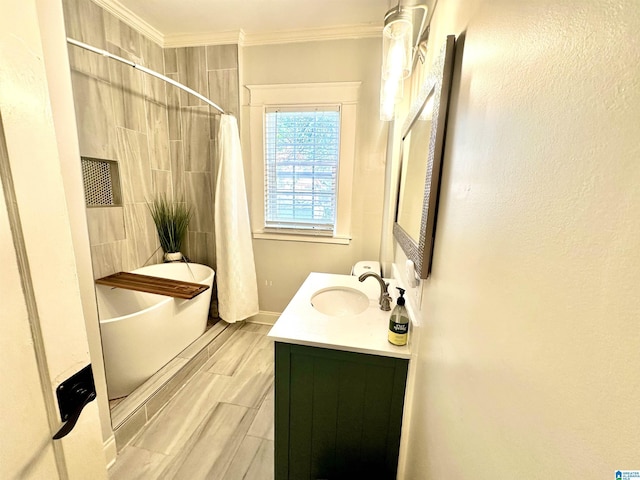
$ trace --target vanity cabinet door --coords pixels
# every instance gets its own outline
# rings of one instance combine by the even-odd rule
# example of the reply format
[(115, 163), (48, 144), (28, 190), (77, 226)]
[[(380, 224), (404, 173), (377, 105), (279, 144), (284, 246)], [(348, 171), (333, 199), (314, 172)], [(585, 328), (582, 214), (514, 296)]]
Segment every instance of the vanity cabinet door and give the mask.
[(276, 480), (337, 479), (395, 479), (397, 467), (408, 360), (295, 345), (276, 342), (275, 355), (276, 370), (275, 379), (275, 476)]

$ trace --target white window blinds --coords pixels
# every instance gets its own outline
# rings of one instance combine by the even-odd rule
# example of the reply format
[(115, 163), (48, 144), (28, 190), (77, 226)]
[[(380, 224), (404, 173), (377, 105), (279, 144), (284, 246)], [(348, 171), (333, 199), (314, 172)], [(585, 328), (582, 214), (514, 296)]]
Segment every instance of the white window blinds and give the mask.
[(265, 228), (296, 230), (331, 235), (335, 227), (336, 219), (340, 141), (340, 106), (301, 107), (287, 107), (267, 108), (265, 122)]

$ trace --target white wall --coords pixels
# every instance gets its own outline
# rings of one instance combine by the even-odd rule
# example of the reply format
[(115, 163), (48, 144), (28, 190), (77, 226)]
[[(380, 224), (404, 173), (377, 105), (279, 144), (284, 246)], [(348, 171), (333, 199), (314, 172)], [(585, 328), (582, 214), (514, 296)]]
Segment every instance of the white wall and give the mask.
[(89, 346), (100, 417), (102, 436), (105, 446), (108, 462), (115, 458), (115, 442), (111, 426), (101, 341), (91, 261), (84, 195), (79, 157), (77, 134), (69, 125), (75, 125), (76, 121), (73, 103), (69, 62), (66, 44), (62, 6), (51, 2), (41, 2), (46, 11), (40, 11), (40, 24), (41, 36), (49, 38), (42, 46), (48, 51), (45, 64), (50, 89), (56, 93), (51, 96), (52, 113), (61, 165), (67, 206), (69, 211), (71, 232), (83, 311)]
[[(414, 406), (408, 433), (407, 465), (401, 478), (415, 479), (576, 478), (613, 478), (615, 469), (640, 469), (639, 341), (640, 337), (640, 255), (637, 248), (640, 235), (640, 65), (640, 4), (632, 0), (609, 0), (600, 2), (535, 0), (523, 2), (488, 0), (440, 0), (435, 10), (429, 44), (430, 61), (448, 33), (459, 37), (445, 152), (432, 277), (419, 286), (421, 326), (414, 331), (414, 385), (408, 400)], [(405, 255), (397, 251), (394, 262), (402, 267)]]
[[(282, 312), (308, 274), (312, 271), (349, 274), (352, 264), (361, 259), (378, 260), (380, 246), (381, 212), (383, 204), (384, 166), (387, 125), (379, 120), (378, 105), (381, 44), (381, 38), (364, 39), (243, 47), (241, 57), (242, 85), (247, 85), (343, 81), (362, 81), (358, 108), (356, 142), (355, 179), (353, 187), (352, 240), (349, 246), (256, 239), (253, 243), (259, 288), (260, 307), (261, 311)], [(247, 185), (251, 184), (251, 161), (248, 138), (247, 90), (242, 87), (243, 123), (243, 148)]]
[[(68, 124), (74, 124), (61, 4), (37, 0), (13, 5), (4, 5), (0, 25), (0, 100), (6, 144), (3, 175), (14, 214), (12, 220), (13, 242), (6, 221), (2, 228), (3, 245), (8, 245), (12, 252), (4, 252), (7, 268), (1, 279), (12, 284), (0, 288), (4, 293), (12, 292), (0, 302), (9, 313), (1, 323), (10, 326), (11, 345), (4, 345), (2, 351), (7, 353), (6, 366), (1, 375), (3, 390), (3, 421), (3, 440), (0, 452), (2, 478), (58, 478), (55, 467), (42, 470), (41, 456), (48, 451), (55, 452), (58, 473), (65, 478), (107, 478), (99, 418), (100, 404), (106, 405), (106, 398), (87, 404), (71, 435), (52, 443), (51, 434), (60, 424), (55, 392), (59, 384), (93, 360), (95, 341), (88, 344), (85, 324), (88, 302), (81, 282), (89, 267), (87, 240), (81, 241), (71, 223), (77, 220), (78, 209), (68, 209), (68, 203), (81, 188), (79, 183), (76, 192), (67, 192), (64, 177), (69, 171), (68, 156), (77, 150), (77, 138)], [(29, 338), (18, 336), (21, 322), (28, 328)], [(98, 367), (95, 380), (98, 389), (105, 384)], [(25, 353), (31, 350), (31, 360), (10, 353)], [(41, 390), (35, 393), (34, 382), (39, 382)], [(66, 75), (54, 69), (67, 67)], [(13, 360), (26, 364), (24, 368)]]

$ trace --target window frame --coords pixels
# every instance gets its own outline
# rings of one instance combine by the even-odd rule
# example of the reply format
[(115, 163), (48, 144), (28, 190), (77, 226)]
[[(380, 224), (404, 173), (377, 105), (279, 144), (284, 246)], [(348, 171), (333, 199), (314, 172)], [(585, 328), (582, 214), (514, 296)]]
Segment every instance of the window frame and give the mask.
[[(356, 126), (357, 104), (361, 82), (333, 82), (327, 83), (286, 84), (268, 85), (245, 85), (249, 91), (249, 117), (251, 172), (251, 225), (254, 238), (307, 242), (348, 244), (351, 239), (351, 220), (353, 181), (355, 160)], [(265, 114), (268, 109), (280, 107), (287, 108), (306, 108), (323, 105), (328, 106), (339, 105), (341, 114), (336, 220), (332, 235), (316, 232), (282, 228), (282, 229), (265, 228), (265, 162), (264, 151), (265, 129)]]

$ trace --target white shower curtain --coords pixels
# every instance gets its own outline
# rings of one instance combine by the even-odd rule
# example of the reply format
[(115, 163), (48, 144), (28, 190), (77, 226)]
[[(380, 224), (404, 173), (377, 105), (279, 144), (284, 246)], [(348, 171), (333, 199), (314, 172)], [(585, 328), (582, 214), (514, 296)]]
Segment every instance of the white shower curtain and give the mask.
[(218, 155), (219, 163), (214, 200), (216, 256), (217, 260), (216, 272), (219, 316), (231, 324), (259, 313), (257, 283), (244, 176), (243, 163), (237, 121), (235, 117), (228, 115), (221, 115), (218, 136)]

